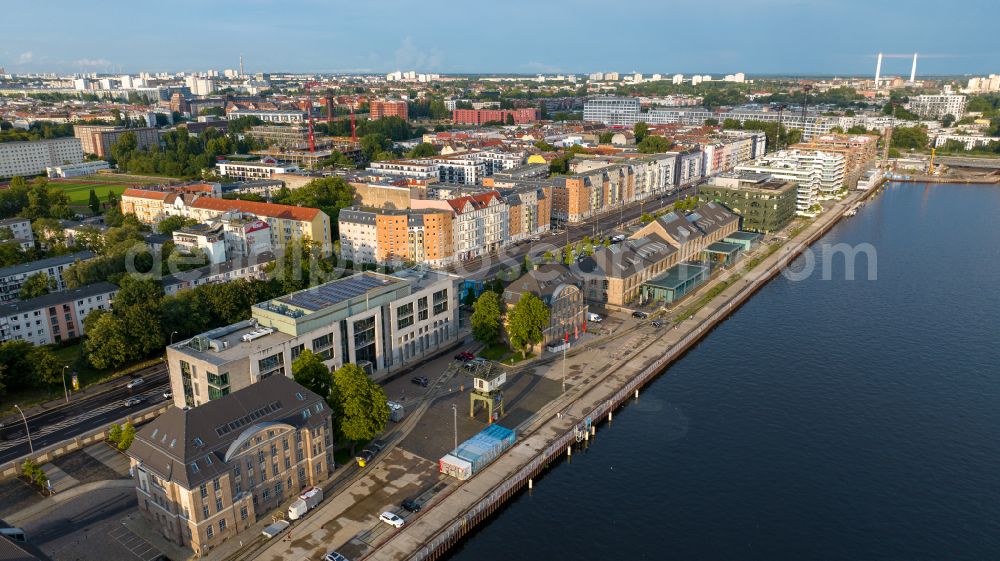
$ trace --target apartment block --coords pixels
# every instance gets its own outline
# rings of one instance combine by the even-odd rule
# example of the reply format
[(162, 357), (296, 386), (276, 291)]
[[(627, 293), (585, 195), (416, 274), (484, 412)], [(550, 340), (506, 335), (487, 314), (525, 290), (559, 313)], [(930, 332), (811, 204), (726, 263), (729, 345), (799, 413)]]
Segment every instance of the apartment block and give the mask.
[(10, 241), (16, 242), (23, 249), (27, 250), (34, 246), (35, 237), (31, 225), (31, 219), (14, 217), (0, 220), (0, 229), (7, 228), (11, 233), (12, 237)]
[(515, 124), (525, 124), (537, 122), (540, 114), (538, 109), (534, 108), (520, 108), (518, 109), (457, 109), (453, 110), (453, 123), (460, 124), (481, 125), (490, 122), (498, 122), (506, 124), (509, 116)]
[(615, 127), (633, 127), (640, 119), (640, 102), (639, 98), (621, 97), (599, 97), (587, 100), (584, 106), (583, 121), (588, 122), (596, 122)]
[(404, 120), (408, 120), (408, 105), (406, 101), (398, 100), (370, 100), (369, 105), (370, 111), (369, 118), (373, 120), (389, 117), (398, 117)]
[(84, 251), (11, 266), (0, 269), (0, 302), (7, 302), (18, 299), (21, 287), (27, 278), (38, 273), (43, 273), (56, 282), (55, 293), (66, 289), (62, 274), (66, 268), (76, 262), (93, 258), (95, 254), (88, 251)]
[(922, 118), (927, 119), (939, 119), (947, 115), (952, 115), (956, 120), (961, 118), (965, 113), (967, 102), (967, 96), (959, 94), (942, 94), (938, 95), (919, 95), (910, 98), (909, 105), (910, 110)]
[(108, 125), (74, 125), (74, 135), (82, 144), (83, 153), (93, 154), (101, 158), (107, 158), (111, 156), (111, 149), (124, 133), (131, 133), (136, 137), (138, 151), (159, 148), (160, 134), (158, 129), (154, 127), (128, 128)]
[(80, 141), (76, 138), (57, 138), (47, 140), (6, 142), (0, 143), (0, 178), (7, 178), (17, 176), (27, 176), (43, 174), (50, 167), (81, 163), (84, 157)]
[(388, 275), (366, 272), (343, 278), (254, 305), (251, 310), (251, 319), (213, 330), (167, 347), (167, 360), (175, 406), (197, 407), (272, 377), (292, 375), (292, 363), (306, 347), (318, 355), (328, 367), (338, 368), (347, 363), (359, 364), (377, 378), (396, 371), (428, 355), (447, 348), (458, 342), (458, 277), (438, 272), (413, 270)]
[(734, 173), (715, 177), (710, 182), (699, 187), (699, 197), (704, 201), (712, 201), (720, 204), (741, 217), (741, 229), (748, 232), (767, 233), (779, 231), (788, 225), (795, 218), (797, 199), (797, 184), (792, 181), (776, 179), (766, 174), (745, 173), (741, 174)]
[[(334, 467), (331, 411), (323, 398), (283, 376), (274, 376), (193, 409), (173, 407), (139, 429), (129, 452), (139, 510), (153, 529), (170, 541), (202, 555), (223, 542), (240, 535), (306, 489), (326, 481)], [(226, 373), (212, 375), (214, 384), (227, 387)], [(254, 532), (246, 532), (246, 539), (252, 539)]]
[(852, 135), (832, 133), (814, 136), (810, 141), (792, 145), (789, 149), (806, 150), (817, 150), (832, 153), (841, 153), (845, 159), (845, 175), (850, 175), (866, 168), (868, 163), (874, 160), (878, 156), (877, 145), (878, 137), (874, 135)]
[(797, 214), (807, 216), (816, 214), (819, 200), (836, 198), (844, 188), (846, 161), (844, 154), (817, 150), (783, 150), (772, 153), (752, 162), (738, 166), (735, 171), (739, 173), (755, 173), (769, 175), (775, 179), (794, 181), (797, 185)]
[(84, 319), (93, 310), (109, 310), (113, 299), (118, 290), (116, 285), (106, 282), (101, 282), (75, 289), (52, 293), (24, 301), (15, 300), (0, 305), (0, 341), (24, 340), (36, 345), (48, 345), (79, 337), (84, 334)]
[(396, 263), (408, 262), (438, 266), (442, 266), (454, 260), (453, 231), (453, 214), (450, 210), (434, 209), (398, 209), (353, 207), (341, 210), (338, 220), (340, 239), (341, 258), (355, 264)]
[(265, 158), (257, 162), (244, 162), (223, 160), (216, 163), (218, 175), (241, 181), (280, 179), (280, 175), (299, 172), (300, 168), (294, 164), (281, 163), (271, 158)]

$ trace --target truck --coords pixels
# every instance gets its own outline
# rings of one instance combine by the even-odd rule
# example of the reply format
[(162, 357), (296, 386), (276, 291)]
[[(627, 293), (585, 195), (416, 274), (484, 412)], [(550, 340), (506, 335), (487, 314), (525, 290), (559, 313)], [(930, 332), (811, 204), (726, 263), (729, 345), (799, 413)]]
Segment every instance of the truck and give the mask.
[(301, 494), (298, 499), (291, 504), (288, 510), (288, 518), (291, 520), (296, 520), (300, 518), (307, 512), (319, 504), (323, 499), (323, 492), (321, 488), (317, 487), (310, 487)]
[(290, 526), (289, 522), (285, 520), (278, 520), (264, 529), (262, 533), (266, 539), (270, 539), (276, 536), (286, 529)]

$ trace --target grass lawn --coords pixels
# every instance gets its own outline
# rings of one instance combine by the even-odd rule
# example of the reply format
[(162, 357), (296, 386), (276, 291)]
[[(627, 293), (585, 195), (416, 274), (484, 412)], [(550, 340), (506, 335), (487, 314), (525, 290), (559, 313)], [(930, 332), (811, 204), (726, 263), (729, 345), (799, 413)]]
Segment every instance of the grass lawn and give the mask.
[(486, 347), (478, 353), (481, 357), (508, 365), (517, 364), (515, 363), (534, 358), (534, 354), (528, 353), (522, 358), (521, 352), (513, 351), (503, 344), (497, 344)]
[(49, 184), (56, 188), (63, 190), (70, 199), (70, 205), (85, 206), (89, 203), (89, 190), (94, 189), (97, 196), (102, 202), (106, 202), (108, 193), (113, 192), (118, 197), (126, 188), (163, 183), (162, 181), (151, 179), (147, 180), (132, 176), (128, 177), (116, 177), (112, 175), (90, 175), (64, 179), (52, 179)]

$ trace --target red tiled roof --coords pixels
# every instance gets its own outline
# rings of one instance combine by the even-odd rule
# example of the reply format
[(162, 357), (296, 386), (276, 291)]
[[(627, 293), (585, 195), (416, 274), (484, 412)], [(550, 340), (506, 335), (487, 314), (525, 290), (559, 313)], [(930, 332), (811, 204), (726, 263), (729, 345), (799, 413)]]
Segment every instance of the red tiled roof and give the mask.
[(141, 198), (164, 201), (172, 193), (163, 191), (157, 191), (129, 188), (123, 192), (122, 196)]
[(312, 221), (321, 211), (315, 208), (303, 207), (230, 199), (224, 199), (208, 197), (199, 197), (189, 206), (196, 208), (215, 210), (224, 212), (234, 210), (250, 213), (264, 217), (287, 219), (299, 221)]
[(498, 191), (491, 191), (470, 196), (465, 196), (448, 200), (449, 205), (455, 210), (456, 214), (461, 214), (466, 204), (470, 202), (475, 209), (485, 208), (490, 203), (493, 198), (499, 199), (500, 196)]

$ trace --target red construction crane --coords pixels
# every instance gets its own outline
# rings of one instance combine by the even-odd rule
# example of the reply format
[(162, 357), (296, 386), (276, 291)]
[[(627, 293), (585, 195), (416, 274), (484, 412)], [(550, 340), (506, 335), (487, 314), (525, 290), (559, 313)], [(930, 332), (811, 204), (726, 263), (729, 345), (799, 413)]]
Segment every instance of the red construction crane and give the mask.
[(352, 142), (357, 142), (355, 115), (353, 107), (353, 103), (352, 106), (350, 118), (351, 130), (351, 138)]
[(315, 153), (315, 148), (313, 122), (313, 106), (311, 94), (311, 86), (321, 85), (317, 82), (306, 82), (304, 85), (307, 99), (304, 103), (308, 119), (308, 131), (309, 149), (311, 153)]

